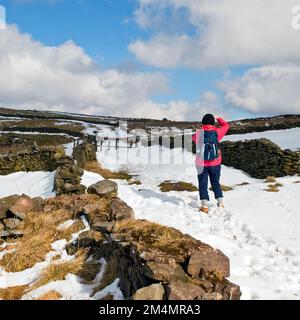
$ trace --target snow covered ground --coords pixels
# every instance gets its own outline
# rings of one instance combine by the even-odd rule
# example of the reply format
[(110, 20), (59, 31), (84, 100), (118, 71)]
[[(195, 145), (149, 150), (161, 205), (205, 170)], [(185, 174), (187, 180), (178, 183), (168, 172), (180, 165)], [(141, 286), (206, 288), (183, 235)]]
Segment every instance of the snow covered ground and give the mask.
[(14, 194), (25, 194), (31, 197), (41, 196), (45, 198), (55, 196), (55, 193), (53, 192), (54, 172), (28, 172), (30, 173), (22, 172), (18, 172), (3, 176), (0, 175), (0, 198)]
[[(176, 192), (162, 193), (157, 185), (166, 180), (183, 181), (198, 184), (194, 164), (194, 156), (190, 153), (182, 153), (181, 149), (172, 150), (155, 146), (151, 148), (143, 148), (133, 149), (121, 148), (117, 150), (104, 148), (96, 155), (104, 167), (114, 170), (125, 169), (142, 181), (141, 185), (129, 185), (126, 181), (118, 180), (120, 197), (133, 207), (137, 218), (146, 219), (174, 227), (221, 250), (231, 259), (231, 281), (241, 286), (242, 299), (300, 299), (300, 205), (299, 194), (300, 184), (295, 183), (300, 177), (285, 177), (276, 180), (283, 184), (278, 193), (265, 192), (266, 185), (263, 180), (255, 179), (241, 171), (223, 166), (222, 171), (222, 183), (235, 189), (225, 193), (226, 209), (218, 209), (211, 193), (211, 206), (209, 216), (198, 212), (199, 202), (197, 192)], [(42, 172), (26, 173), (21, 172), (5, 176), (0, 176), (0, 197), (16, 193), (47, 197), (54, 196), (52, 189), (53, 181), (53, 173)], [(34, 298), (45, 292), (54, 289), (62, 293), (64, 299), (90, 299), (92, 284), (82, 284), (77, 276), (69, 275), (65, 280), (49, 284), (24, 297), (24, 299)], [(51, 256), (60, 253), (63, 259), (68, 259), (64, 250), (64, 242), (53, 243), (53, 250), (45, 261), (22, 273), (12, 274), (0, 272), (0, 287), (4, 287), (28, 283), (38, 276), (40, 272), (49, 262)], [(227, 136), (227, 140), (237, 140), (261, 137), (267, 137), (284, 148), (298, 149), (300, 146), (298, 129), (260, 133), (238, 136)], [(86, 186), (103, 179), (100, 175), (85, 171), (82, 182)], [(122, 294), (117, 290), (117, 281), (93, 298), (99, 298), (112, 291), (117, 299), (122, 299)], [(250, 183), (242, 186), (237, 185), (245, 182)]]
[[(149, 148), (139, 148), (140, 158), (136, 155), (137, 150), (129, 149), (119, 149), (118, 159), (120, 163), (116, 162), (115, 150), (108, 150), (98, 153), (98, 158), (105, 167), (113, 169), (126, 168), (131, 173), (139, 176), (142, 186), (129, 185), (123, 181), (119, 181), (119, 196), (134, 208), (137, 218), (143, 218), (177, 228), (223, 251), (231, 260), (231, 275), (230, 280), (240, 285), (243, 293), (242, 299), (300, 299), (300, 231), (299, 192), (300, 184), (294, 184), (300, 177), (287, 177), (278, 179), (283, 185), (278, 193), (271, 193), (264, 191), (266, 185), (262, 180), (254, 179), (242, 172), (233, 168), (223, 167), (222, 176), (222, 183), (234, 187), (233, 191), (225, 192), (226, 210), (218, 209), (212, 200), (209, 216), (198, 212), (199, 202), (197, 192), (177, 192), (161, 193), (158, 186), (164, 180), (184, 181), (198, 184), (193, 163), (193, 155), (189, 153), (184, 155), (185, 163), (168, 165), (146, 164), (144, 159), (148, 159)], [(170, 149), (161, 148), (161, 159), (167, 159), (170, 155)], [(182, 159), (182, 149), (174, 149), (173, 159)], [(159, 157), (159, 147), (154, 146), (151, 153)], [(236, 185), (247, 181), (250, 185), (238, 186)], [(126, 158), (134, 160), (126, 163)], [(90, 173), (89, 182), (93, 182)], [(138, 158), (142, 163), (137, 162)], [(96, 176), (94, 182), (98, 180)]]

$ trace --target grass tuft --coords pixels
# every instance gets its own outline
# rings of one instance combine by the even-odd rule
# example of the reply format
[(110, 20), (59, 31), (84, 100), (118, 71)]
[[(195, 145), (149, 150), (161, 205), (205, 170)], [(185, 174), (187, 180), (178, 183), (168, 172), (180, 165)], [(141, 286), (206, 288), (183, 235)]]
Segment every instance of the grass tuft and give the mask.
[(265, 179), (265, 183), (273, 183), (277, 182), (276, 178), (273, 176), (269, 176)]
[(71, 214), (66, 210), (55, 210), (50, 213), (36, 212), (31, 212), (27, 214), (22, 225), (22, 230), (25, 234), (19, 241), (15, 243), (15, 251), (6, 253), (0, 261), (0, 265), (8, 272), (18, 272), (33, 267), (38, 262), (44, 261), (46, 254), (51, 251), (51, 244), (55, 241), (64, 237), (63, 233), (56, 228), (65, 221), (71, 219)]
[(272, 184), (268, 185), (267, 189), (264, 189), (265, 191), (270, 192), (279, 192), (278, 186), (275, 185), (275, 184)]
[(198, 191), (198, 188), (195, 186), (193, 184), (181, 181), (177, 182), (164, 181), (159, 185), (160, 189), (162, 192), (179, 191), (179, 192), (183, 191), (194, 192)]
[(62, 295), (58, 292), (54, 290), (50, 291), (42, 295), (35, 300), (60, 300), (62, 297)]
[[(233, 187), (221, 184), (221, 188), (223, 192), (226, 192), (234, 190)], [(211, 192), (213, 190), (211, 186), (210, 188)]]
[(3, 300), (20, 300), (25, 293), (28, 287), (28, 285), (21, 285), (23, 286), (18, 286), (6, 288), (4, 289), (0, 289), (0, 299)]
[(88, 171), (100, 174), (103, 178), (108, 179), (117, 179), (128, 180), (132, 179), (132, 175), (128, 174), (126, 171), (122, 171), (114, 172), (108, 169), (103, 168), (98, 161), (91, 161), (86, 163), (84, 169)]
[[(114, 230), (116, 237), (121, 236), (129, 237), (131, 239), (139, 246), (147, 247), (155, 250), (159, 250), (167, 254), (175, 255), (180, 256), (180, 255), (185, 256), (189, 254), (189, 251), (195, 248), (195, 240), (186, 235), (184, 235), (178, 230), (155, 223), (144, 220), (139, 220), (129, 221), (125, 220), (116, 223)], [(199, 243), (196, 244), (198, 248)]]
[(53, 241), (53, 233), (51, 230), (46, 232), (42, 233), (24, 236), (21, 241), (16, 244), (16, 250), (12, 252), (6, 253), (0, 261), (1, 266), (8, 272), (19, 272), (32, 267), (38, 262), (44, 261), (46, 255), (51, 249), (51, 244)]
[(87, 254), (87, 251), (81, 249), (76, 253), (76, 257), (70, 261), (57, 263), (53, 262), (47, 267), (42, 271), (41, 275), (35, 283), (31, 289), (34, 290), (51, 282), (55, 281), (64, 280), (66, 276), (70, 273), (76, 274), (80, 272), (85, 262)]

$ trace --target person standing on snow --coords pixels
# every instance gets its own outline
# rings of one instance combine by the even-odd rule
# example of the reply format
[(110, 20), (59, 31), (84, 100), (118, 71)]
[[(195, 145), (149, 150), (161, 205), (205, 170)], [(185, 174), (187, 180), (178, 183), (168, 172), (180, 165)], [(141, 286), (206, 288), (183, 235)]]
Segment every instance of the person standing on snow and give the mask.
[[(208, 176), (219, 208), (220, 207), (224, 209), (223, 194), (220, 183), (221, 167), (222, 160), (221, 151), (218, 144), (228, 131), (230, 126), (225, 120), (220, 117), (215, 117), (211, 114), (206, 114), (202, 120), (202, 128), (197, 130), (196, 133), (191, 137), (196, 144), (196, 158), (195, 162), (198, 174), (199, 190), (200, 198), (202, 206), (199, 210), (200, 211), (208, 214), (209, 210)], [(219, 124), (220, 128), (215, 126), (215, 118)]]

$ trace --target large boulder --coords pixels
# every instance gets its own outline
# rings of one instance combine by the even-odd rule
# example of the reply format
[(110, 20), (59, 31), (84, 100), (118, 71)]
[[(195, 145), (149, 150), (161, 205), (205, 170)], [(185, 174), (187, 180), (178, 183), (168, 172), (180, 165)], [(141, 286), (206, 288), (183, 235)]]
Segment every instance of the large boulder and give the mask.
[(189, 274), (195, 277), (201, 277), (202, 273), (203, 273), (207, 276), (213, 275), (214, 276), (221, 280), (225, 278), (230, 276), (230, 269), (229, 258), (222, 253), (221, 251), (217, 250), (211, 250), (209, 251), (203, 250), (201, 251), (197, 251), (192, 254), (189, 261), (187, 270)]
[(125, 220), (129, 220), (134, 219), (134, 212), (132, 208), (125, 203), (125, 202), (118, 198), (116, 198), (111, 201), (110, 209), (111, 219), (117, 221)]
[(164, 300), (165, 292), (164, 287), (159, 283), (157, 284), (153, 284), (149, 286), (141, 288), (142, 289), (137, 290), (135, 294), (133, 296), (133, 300)]
[(87, 191), (90, 194), (96, 194), (101, 197), (106, 198), (112, 198), (117, 197), (118, 186), (116, 182), (109, 180), (102, 180), (104, 181), (100, 181), (90, 186)]
[(16, 202), (11, 206), (9, 208), (10, 212), (20, 219), (25, 219), (27, 213), (35, 209), (35, 202), (29, 197), (25, 195), (22, 195), (22, 196), (18, 198)]
[(147, 267), (145, 273), (149, 278), (160, 281), (164, 282), (168, 282), (176, 280), (181, 280), (179, 281), (187, 282), (189, 279), (188, 275), (186, 274), (181, 266), (174, 261), (171, 263), (167, 264), (159, 263), (153, 261), (149, 261), (146, 263)]
[[(191, 283), (188, 283), (180, 281), (172, 281), (168, 286), (168, 290), (169, 294), (168, 299), (171, 300), (204, 300), (207, 295), (204, 289), (200, 286), (195, 285)], [(217, 301), (218, 300), (223, 299), (221, 295), (215, 297)]]

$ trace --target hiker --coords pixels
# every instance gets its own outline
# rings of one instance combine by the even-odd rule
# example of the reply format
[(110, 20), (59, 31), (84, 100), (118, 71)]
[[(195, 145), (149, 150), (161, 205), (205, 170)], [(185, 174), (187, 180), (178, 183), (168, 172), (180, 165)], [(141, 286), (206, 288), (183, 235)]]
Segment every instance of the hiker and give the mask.
[[(200, 211), (208, 214), (209, 210), (208, 177), (210, 178), (210, 182), (217, 202), (218, 207), (224, 208), (223, 195), (220, 183), (221, 165), (222, 160), (221, 151), (219, 147), (219, 143), (226, 134), (229, 128), (229, 124), (220, 117), (215, 117), (211, 114), (206, 114), (202, 120), (202, 128), (197, 130), (195, 134), (191, 137), (196, 144), (196, 159), (195, 161), (198, 173), (199, 191), (201, 203)], [(220, 125), (220, 127), (215, 127), (215, 118)]]

